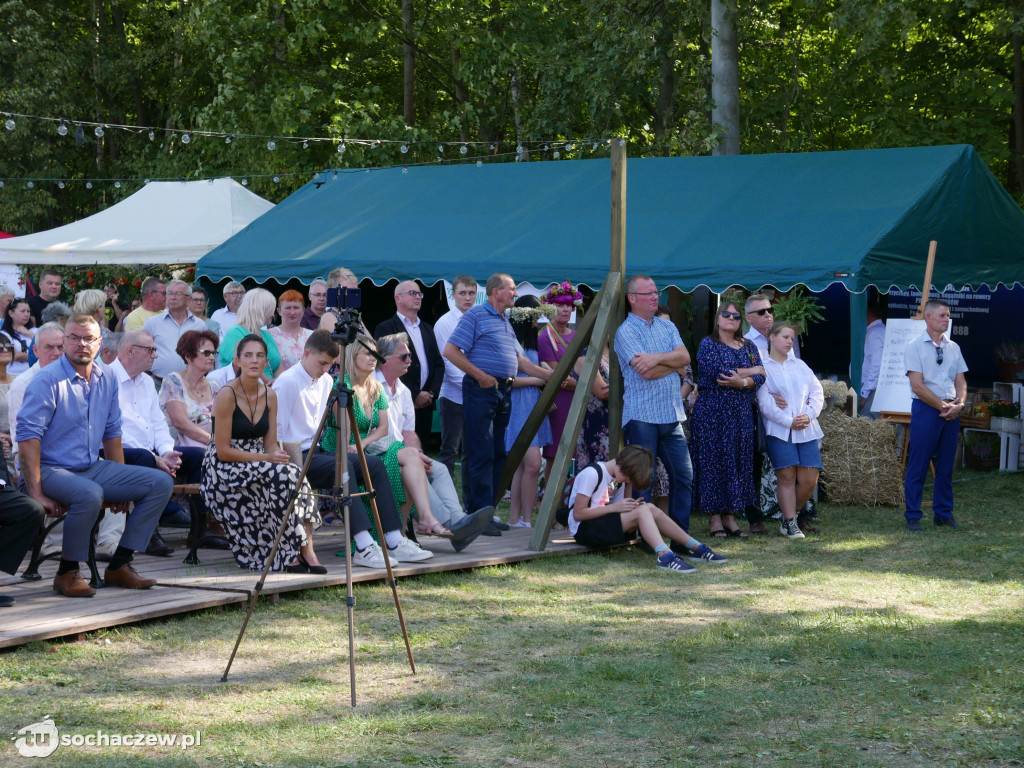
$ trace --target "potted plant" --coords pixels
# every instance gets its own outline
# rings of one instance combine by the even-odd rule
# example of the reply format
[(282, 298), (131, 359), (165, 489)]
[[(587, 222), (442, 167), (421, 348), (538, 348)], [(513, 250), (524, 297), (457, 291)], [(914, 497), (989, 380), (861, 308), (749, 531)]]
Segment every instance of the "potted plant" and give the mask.
[(1002, 399), (988, 401), (987, 410), (991, 418), (991, 429), (1004, 433), (1021, 434), (1021, 410), (1020, 403), (1015, 403)]
[(1024, 369), (1024, 344), (1005, 340), (996, 346), (993, 353), (1001, 382), (1018, 383), (1018, 376)]
[(1000, 443), (1000, 437), (992, 432), (971, 432), (965, 439), (965, 458), (968, 465), (974, 469), (985, 470), (997, 469), (999, 465)]

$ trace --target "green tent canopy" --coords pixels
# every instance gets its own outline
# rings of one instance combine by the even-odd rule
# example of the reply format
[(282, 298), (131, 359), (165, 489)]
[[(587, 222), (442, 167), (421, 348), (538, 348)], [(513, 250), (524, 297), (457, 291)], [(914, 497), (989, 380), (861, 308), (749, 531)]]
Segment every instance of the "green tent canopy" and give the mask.
[[(933, 284), (940, 286), (1012, 285), (1024, 279), (1024, 214), (969, 145), (949, 146), (794, 154), (630, 159), (627, 165), (627, 273), (649, 273), (660, 286), (675, 285), (686, 291), (704, 284), (718, 293), (737, 283), (753, 288), (767, 283), (784, 290), (800, 282), (818, 291), (837, 281), (856, 293), (873, 284), (882, 290), (921, 284), (929, 240), (939, 241)], [(429, 285), (465, 272), (481, 279), (498, 270), (538, 285), (567, 279), (598, 287), (608, 272), (610, 229), (610, 160), (595, 159), (326, 171), (198, 261), (197, 274), (217, 283), (225, 278), (308, 282), (342, 265), (380, 285), (390, 279), (418, 279)]]

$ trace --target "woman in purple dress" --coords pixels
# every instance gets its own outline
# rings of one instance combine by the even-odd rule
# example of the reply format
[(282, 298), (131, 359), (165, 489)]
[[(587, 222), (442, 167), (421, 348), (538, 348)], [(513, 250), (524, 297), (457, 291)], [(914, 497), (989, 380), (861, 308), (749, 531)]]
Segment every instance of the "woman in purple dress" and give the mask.
[(717, 313), (712, 333), (701, 341), (697, 354), (697, 396), (691, 425), (694, 472), (694, 508), (709, 517), (709, 532), (712, 537), (723, 538), (730, 536), (744, 538), (748, 535), (739, 529), (735, 519), (736, 514), (755, 501), (752, 458), (755, 433), (752, 402), (757, 389), (765, 382), (765, 372), (756, 346), (742, 336), (742, 312), (734, 302), (727, 302)]
[[(562, 358), (575, 333), (567, 328), (574, 309), (582, 305), (582, 294), (566, 281), (548, 289), (541, 297), (541, 302), (554, 306), (557, 314), (544, 327), (538, 335), (538, 358), (540, 363), (546, 363), (553, 369)], [(575, 389), (577, 379), (572, 371), (562, 382), (561, 388), (555, 400), (555, 410), (548, 415), (552, 434), (552, 442), (543, 449), (543, 456), (546, 461), (545, 477), (550, 477), (551, 469), (565, 425)]]

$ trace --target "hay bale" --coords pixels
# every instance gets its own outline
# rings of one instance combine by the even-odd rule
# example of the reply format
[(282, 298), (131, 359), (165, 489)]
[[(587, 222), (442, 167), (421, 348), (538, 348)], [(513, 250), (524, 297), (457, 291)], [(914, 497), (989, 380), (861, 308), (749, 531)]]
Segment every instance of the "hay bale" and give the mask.
[(818, 419), (823, 431), (821, 484), (831, 502), (846, 505), (882, 506), (902, 506), (904, 501), (902, 472), (896, 454), (896, 429), (889, 421), (850, 417), (842, 409), (847, 400), (848, 388), (841, 382), (822, 381), (826, 404)]

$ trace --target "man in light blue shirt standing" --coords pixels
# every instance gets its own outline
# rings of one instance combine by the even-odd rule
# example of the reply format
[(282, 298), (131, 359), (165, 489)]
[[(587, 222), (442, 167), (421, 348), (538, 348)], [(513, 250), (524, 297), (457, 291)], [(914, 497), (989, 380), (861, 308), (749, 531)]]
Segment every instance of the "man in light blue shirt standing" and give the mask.
[[(80, 575), (79, 563), (88, 557), (90, 533), (105, 501), (116, 512), (127, 512), (127, 502), (135, 502), (119, 544), (105, 572), (105, 583), (132, 589), (150, 588), (156, 580), (142, 578), (130, 564), (135, 550), (145, 549), (172, 492), (173, 480), (167, 473), (144, 467), (125, 466), (121, 441), (121, 420), (116, 379), (93, 364), (101, 343), (99, 324), (91, 315), (78, 315), (69, 319), (65, 331), (65, 356), (41, 371), (28, 386), (16, 423), (24, 481), (29, 496), (39, 502), (50, 515), (66, 510), (62, 554), (53, 590), (69, 597), (91, 597), (96, 593)], [(101, 446), (106, 459), (98, 458)]]
[(934, 299), (927, 302), (925, 308), (926, 332), (905, 347), (905, 364), (912, 391), (910, 437), (905, 484), (905, 515), (907, 530), (921, 532), (921, 507), (925, 478), (930, 463), (934, 464), (933, 521), (936, 526), (958, 528), (953, 515), (952, 473), (959, 434), (960, 418), (966, 399), (966, 365), (958, 345), (944, 336), (950, 321), (950, 308), (946, 302)]
[[(626, 289), (630, 312), (616, 333), (614, 344), (624, 379), (624, 393), (622, 423), (627, 443), (646, 447), (664, 463), (669, 476), (669, 515), (684, 531), (688, 531), (691, 503), (693, 471), (681, 423), (686, 419), (681, 394), (681, 373), (690, 361), (690, 356), (675, 326), (669, 321), (656, 317), (659, 295), (655, 282), (648, 275), (635, 275), (628, 280)], [(641, 496), (647, 501), (652, 501), (649, 487)]]

